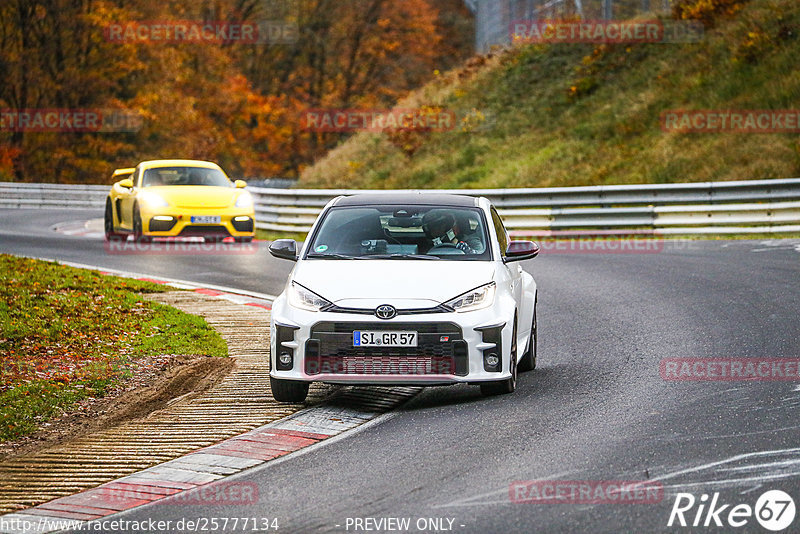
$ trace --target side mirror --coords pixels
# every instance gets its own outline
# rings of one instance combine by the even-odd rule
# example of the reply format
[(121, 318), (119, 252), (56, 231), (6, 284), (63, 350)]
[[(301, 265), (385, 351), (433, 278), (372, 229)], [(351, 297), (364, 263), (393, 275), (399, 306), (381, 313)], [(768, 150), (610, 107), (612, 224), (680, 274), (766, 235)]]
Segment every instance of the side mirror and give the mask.
[(118, 181), (118, 185), (123, 188), (132, 189), (134, 186), (132, 179), (128, 178)]
[(243, 188), (247, 187), (247, 182), (243, 180), (235, 180), (234, 184), (236, 188)]
[(291, 239), (280, 239), (270, 243), (269, 250), (271, 255), (277, 258), (290, 260), (293, 261), (297, 261), (297, 242)]
[(508, 246), (504, 259), (505, 263), (531, 259), (537, 256), (539, 252), (539, 247), (536, 243), (529, 241), (511, 241)]

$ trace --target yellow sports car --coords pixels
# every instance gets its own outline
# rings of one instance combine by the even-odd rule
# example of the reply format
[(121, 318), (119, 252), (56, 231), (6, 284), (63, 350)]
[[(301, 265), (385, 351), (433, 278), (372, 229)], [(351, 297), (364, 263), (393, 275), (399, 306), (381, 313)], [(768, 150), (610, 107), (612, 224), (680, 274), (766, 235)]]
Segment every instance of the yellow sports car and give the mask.
[(243, 189), (247, 183), (241, 180), (232, 183), (219, 166), (210, 162), (190, 160), (155, 160), (141, 163), (133, 169), (119, 169), (114, 172), (114, 177), (125, 176), (132, 170), (131, 176), (114, 183), (107, 199), (104, 218), (106, 239), (122, 239), (132, 234), (135, 240), (145, 242), (157, 237), (202, 237), (207, 241), (217, 241), (229, 236), (234, 237), (239, 243), (253, 240), (255, 228), (254, 204), (251, 194)]

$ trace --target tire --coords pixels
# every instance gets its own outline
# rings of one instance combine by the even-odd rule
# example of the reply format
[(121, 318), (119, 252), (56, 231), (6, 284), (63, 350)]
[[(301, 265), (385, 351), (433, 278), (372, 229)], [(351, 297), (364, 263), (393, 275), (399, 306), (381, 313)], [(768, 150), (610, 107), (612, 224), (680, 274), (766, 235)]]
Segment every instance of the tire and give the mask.
[(110, 199), (107, 199), (104, 217), (104, 225), (105, 239), (108, 241), (120, 241), (126, 238), (125, 234), (118, 233), (115, 231), (113, 219), (113, 208)]
[(150, 237), (143, 234), (143, 227), (141, 217), (138, 206), (134, 206), (133, 225), (133, 229), (134, 241), (142, 243), (149, 243), (152, 239)]
[(493, 396), (507, 394), (514, 392), (516, 388), (517, 374), (517, 363), (516, 359), (517, 351), (517, 344), (516, 340), (517, 332), (517, 322), (515, 317), (514, 328), (512, 334), (512, 343), (509, 360), (509, 367), (511, 374), (510, 378), (498, 381), (488, 382), (480, 384), (480, 390), (482, 395), (487, 396)]
[(235, 240), (235, 242), (240, 243), (249, 243), (253, 241), (253, 237), (236, 237)]
[(306, 382), (278, 379), (270, 377), (270, 385), (273, 397), (277, 402), (300, 403), (304, 402), (308, 394), (310, 384)]
[(535, 369), (537, 361), (537, 351), (538, 347), (537, 338), (537, 327), (536, 314), (538, 295), (537, 296), (534, 305), (532, 325), (530, 339), (529, 337), (528, 349), (519, 362), (518, 367), (518, 372), (527, 372)]

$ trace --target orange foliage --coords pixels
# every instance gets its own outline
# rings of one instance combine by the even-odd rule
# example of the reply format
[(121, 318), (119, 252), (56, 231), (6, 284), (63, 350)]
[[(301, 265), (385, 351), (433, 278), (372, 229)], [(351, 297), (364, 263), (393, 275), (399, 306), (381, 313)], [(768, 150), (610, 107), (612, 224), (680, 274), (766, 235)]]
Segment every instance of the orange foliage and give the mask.
[(0, 178), (10, 179), (14, 174), (14, 162), (19, 157), (21, 150), (15, 147), (0, 145)]
[(686, 20), (701, 20), (706, 27), (714, 27), (715, 19), (719, 16), (731, 16), (741, 9), (748, 0), (680, 0), (673, 5), (673, 13), (676, 18)]
[[(446, 67), (471, 51), (453, 41), (454, 25), (446, 26), (431, 0), (349, 0), (299, 0), (289, 3), (271, 3), (254, 0), (217, 0), (209, 5), (183, 0), (166, 3), (135, 0), (122, 4), (112, 0), (53, 0), (47, 3), (12, 2), (0, 3), (0, 16), (4, 37), (0, 42), (0, 53), (4, 66), (4, 82), (0, 87), (0, 109), (123, 109), (143, 118), (140, 131), (111, 133), (21, 132), (0, 131), (0, 175), (18, 180), (53, 182), (104, 182), (114, 168), (133, 165), (141, 160), (166, 157), (207, 159), (219, 162), (233, 177), (296, 176), (306, 165), (340, 140), (342, 134), (313, 134), (302, 129), (299, 117), (308, 107), (392, 105), (399, 96), (425, 82), (437, 67)], [(110, 24), (171, 20), (281, 21), (298, 24), (298, 41), (290, 44), (198, 43), (121, 43), (106, 39), (104, 32)]]

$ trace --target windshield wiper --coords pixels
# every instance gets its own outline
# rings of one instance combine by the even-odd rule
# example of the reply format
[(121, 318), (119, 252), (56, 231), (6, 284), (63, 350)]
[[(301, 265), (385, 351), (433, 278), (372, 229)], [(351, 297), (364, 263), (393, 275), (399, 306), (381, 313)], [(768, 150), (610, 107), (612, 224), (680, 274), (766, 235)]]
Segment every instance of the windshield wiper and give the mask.
[(419, 254), (385, 254), (371, 255), (365, 256), (366, 258), (377, 259), (410, 259), (414, 260), (418, 259), (427, 260), (439, 260), (442, 258), (435, 256), (431, 255)]
[(346, 260), (355, 259), (363, 259), (363, 257), (359, 257), (341, 254), (335, 253), (331, 253), (327, 254), (323, 253), (311, 253), (307, 254), (307, 258), (324, 259), (348, 259)]

